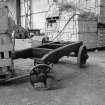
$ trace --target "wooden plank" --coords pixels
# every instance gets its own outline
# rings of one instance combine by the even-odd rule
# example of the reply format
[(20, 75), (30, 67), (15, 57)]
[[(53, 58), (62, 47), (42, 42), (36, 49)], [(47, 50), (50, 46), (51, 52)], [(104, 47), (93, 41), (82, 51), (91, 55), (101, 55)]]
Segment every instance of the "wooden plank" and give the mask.
[(0, 67), (11, 66), (12, 64), (12, 60), (10, 59), (0, 59)]
[(91, 32), (97, 32), (97, 21), (78, 21), (78, 29), (79, 33), (86, 32), (84, 33)]
[(13, 44), (8, 44), (6, 45), (0, 45), (0, 52), (8, 51), (12, 51), (13, 49)]
[(83, 41), (84, 45), (88, 48), (86, 49), (96, 48), (97, 46), (97, 40), (98, 36), (97, 33), (82, 33), (78, 35), (80, 41)]

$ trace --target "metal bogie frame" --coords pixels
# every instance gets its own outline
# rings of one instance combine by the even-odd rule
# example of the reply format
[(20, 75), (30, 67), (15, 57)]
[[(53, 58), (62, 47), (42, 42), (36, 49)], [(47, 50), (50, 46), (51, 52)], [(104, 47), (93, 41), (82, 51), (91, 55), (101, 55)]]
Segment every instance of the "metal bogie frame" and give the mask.
[(54, 70), (52, 69), (53, 67), (52, 65), (58, 62), (60, 58), (62, 58), (64, 56), (70, 56), (77, 57), (77, 63), (79, 67), (83, 67), (85, 65), (88, 58), (88, 56), (86, 46), (83, 45), (83, 42), (51, 42), (47, 43), (43, 43), (42, 45), (38, 46), (39, 47), (24, 49), (26, 50), (17, 51), (13, 54), (12, 59), (25, 58), (29, 58), (34, 59), (34, 64), (35, 66), (30, 73), (30, 74), (25, 75), (11, 78), (8, 80), (5, 81), (7, 82), (18, 79), (28, 77), (30, 77), (30, 82), (33, 87), (35, 87), (37, 83), (43, 83), (44, 88), (49, 89), (50, 87), (50, 86), (48, 82), (50, 79), (50, 82), (54, 80), (55, 78)]

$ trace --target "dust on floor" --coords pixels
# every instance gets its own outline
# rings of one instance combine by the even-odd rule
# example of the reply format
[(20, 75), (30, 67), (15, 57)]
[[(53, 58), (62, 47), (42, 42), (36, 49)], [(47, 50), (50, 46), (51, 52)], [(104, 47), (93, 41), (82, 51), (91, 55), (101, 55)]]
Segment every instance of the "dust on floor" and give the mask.
[[(54, 65), (54, 69), (56, 72), (57, 79), (59, 80), (58, 83), (58, 88), (54, 90), (44, 91), (38, 91), (32, 88), (32, 87), (29, 82), (29, 80), (21, 81), (15, 83), (11, 83), (7, 85), (3, 86), (2, 84), (0, 87), (0, 105), (105, 105), (105, 51), (100, 51), (98, 52), (93, 52), (89, 53), (89, 59), (85, 68), (82, 69), (78, 68), (78, 67), (76, 63), (76, 59), (72, 58), (63, 58), (58, 64)], [(25, 72), (25, 71), (29, 71), (31, 70), (33, 65), (33, 61), (30, 59), (19, 59), (14, 61), (15, 63), (15, 69), (19, 69)]]

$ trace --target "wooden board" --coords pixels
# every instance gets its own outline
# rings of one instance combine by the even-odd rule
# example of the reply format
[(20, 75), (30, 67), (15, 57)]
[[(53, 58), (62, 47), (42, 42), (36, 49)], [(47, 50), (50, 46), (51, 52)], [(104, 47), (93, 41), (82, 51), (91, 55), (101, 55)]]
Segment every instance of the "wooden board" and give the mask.
[(103, 27), (101, 30), (101, 27), (98, 31), (98, 38), (97, 43), (97, 47), (105, 47), (105, 29)]
[(97, 46), (97, 40), (98, 36), (97, 33), (80, 33), (78, 36), (80, 41), (83, 41), (84, 45), (88, 48), (86, 49), (96, 48)]
[(12, 51), (13, 49), (13, 44), (9, 44), (7, 45), (0, 45), (0, 52), (8, 51)]
[(101, 6), (100, 9), (100, 16), (105, 16), (105, 6)]
[(92, 32), (97, 32), (97, 21), (78, 21), (78, 32), (80, 33), (85, 32), (83, 33)]
[(0, 67), (11, 66), (12, 64), (12, 60), (10, 59), (0, 59)]

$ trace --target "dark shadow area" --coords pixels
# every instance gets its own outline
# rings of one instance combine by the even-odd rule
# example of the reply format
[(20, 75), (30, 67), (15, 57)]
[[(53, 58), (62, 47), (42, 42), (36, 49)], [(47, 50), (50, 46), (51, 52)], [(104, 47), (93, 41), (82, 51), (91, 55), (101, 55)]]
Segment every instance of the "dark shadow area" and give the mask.
[(96, 50), (103, 51), (105, 50), (105, 46), (103, 47), (99, 47), (95, 48), (87, 49), (88, 52), (92, 52)]

